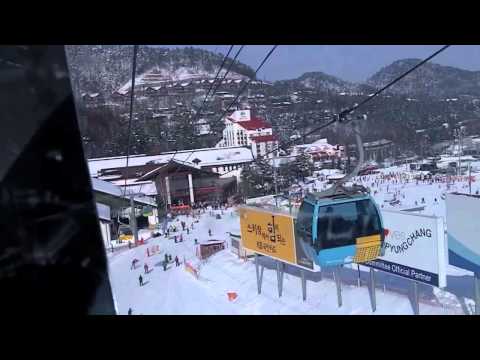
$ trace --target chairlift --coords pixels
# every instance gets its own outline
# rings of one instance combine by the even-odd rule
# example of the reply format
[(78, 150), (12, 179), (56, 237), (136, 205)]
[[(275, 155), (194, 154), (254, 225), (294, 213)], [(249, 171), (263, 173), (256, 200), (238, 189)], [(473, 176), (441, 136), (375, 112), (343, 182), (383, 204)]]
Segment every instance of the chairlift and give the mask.
[(127, 241), (133, 241), (133, 233), (131, 227), (127, 225), (120, 225), (118, 231), (118, 239), (120, 242)]

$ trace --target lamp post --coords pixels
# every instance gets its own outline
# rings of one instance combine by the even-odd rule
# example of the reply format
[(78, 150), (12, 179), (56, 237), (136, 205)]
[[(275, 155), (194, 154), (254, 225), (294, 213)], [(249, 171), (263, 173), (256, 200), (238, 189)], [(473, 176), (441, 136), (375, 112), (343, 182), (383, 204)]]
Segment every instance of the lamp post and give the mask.
[(458, 141), (458, 166), (457, 175), (461, 176), (461, 157), (463, 153), (463, 146), (462, 142), (466, 127), (465, 126), (461, 126), (458, 128), (454, 129), (454, 136), (457, 137)]

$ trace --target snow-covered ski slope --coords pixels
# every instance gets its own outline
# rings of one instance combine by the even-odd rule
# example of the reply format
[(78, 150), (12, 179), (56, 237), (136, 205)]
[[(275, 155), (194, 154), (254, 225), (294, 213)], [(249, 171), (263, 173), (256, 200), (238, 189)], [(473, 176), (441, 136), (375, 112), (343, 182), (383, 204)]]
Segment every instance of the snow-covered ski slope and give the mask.
[[(165, 272), (161, 265), (165, 252), (179, 257), (182, 262), (184, 257), (196, 264), (194, 250), (194, 239), (204, 240), (208, 238), (208, 229), (213, 229), (212, 239), (229, 239), (225, 232), (231, 229), (236, 230), (239, 219), (236, 215), (232, 216), (233, 210), (228, 210), (220, 221), (207, 213), (202, 215), (194, 230), (188, 235), (183, 231), (184, 242), (180, 243), (161, 237), (150, 240), (148, 246), (159, 245), (161, 252), (148, 258), (146, 252), (147, 245), (125, 250), (109, 256), (110, 262), (110, 274), (119, 314), (126, 314), (130, 306), (135, 314), (371, 314), (370, 301), (366, 284), (367, 274), (362, 272), (362, 285), (358, 287), (356, 269), (345, 268), (342, 272), (343, 288), (343, 306), (338, 309), (335, 284), (329, 271), (320, 279), (317, 274), (308, 274), (307, 279), (307, 301), (302, 301), (300, 277), (297, 268), (287, 267), (284, 279), (284, 288), (282, 298), (278, 297), (275, 268), (274, 263), (267, 258), (263, 258), (265, 266), (262, 294), (257, 295), (254, 261), (245, 262), (234, 254), (228, 248), (213, 256), (205, 263), (200, 265), (200, 275), (198, 280), (182, 266), (176, 268), (173, 262)], [(386, 276), (378, 281), (376, 314), (412, 314), (412, 309), (408, 294), (408, 283), (392, 276)], [(462, 306), (454, 294), (444, 295), (443, 291), (434, 294), (431, 288), (424, 286), (420, 308), (421, 314), (463, 314)], [(230, 290), (238, 293), (238, 298), (232, 302), (228, 301), (227, 294)], [(131, 261), (137, 257), (141, 262), (135, 271), (130, 269)], [(144, 274), (143, 266), (145, 262), (153, 269), (149, 274)], [(145, 285), (140, 288), (138, 280), (140, 273), (144, 278)], [(192, 218), (179, 217), (190, 224)], [(385, 290), (382, 284), (388, 284)]]
[[(265, 268), (261, 295), (257, 294), (257, 288), (254, 262), (241, 260), (228, 248), (214, 255), (203, 264), (196, 258), (194, 241), (223, 240), (230, 244), (228, 232), (239, 233), (239, 219), (234, 208), (223, 210), (222, 218), (218, 221), (215, 216), (220, 210), (201, 214), (188, 236), (183, 230), (183, 242), (177, 243), (162, 236), (149, 240), (148, 245), (109, 253), (110, 275), (119, 314), (126, 314), (131, 306), (135, 314), (372, 314), (367, 286), (368, 268), (360, 266), (361, 281), (358, 287), (358, 269), (356, 265), (348, 266), (342, 269), (342, 284), (343, 306), (338, 308), (335, 283), (331, 271), (324, 271), (322, 280), (319, 274), (307, 273), (307, 300), (303, 302), (299, 270), (288, 265), (284, 278), (283, 295), (279, 298), (277, 288), (277, 280), (274, 262), (266, 257), (261, 258)], [(468, 192), (468, 184), (465, 180), (448, 186), (444, 183), (411, 182), (395, 184), (389, 180), (372, 188), (378, 192), (374, 197), (378, 204), (390, 209), (400, 209), (421, 204), (421, 197), (425, 199), (423, 214), (445, 216), (445, 208), (441, 193), (457, 191)], [(473, 314), (473, 292), (472, 273), (449, 265), (448, 272), (448, 285), (445, 291), (420, 284), (420, 314)], [(377, 314), (412, 314), (411, 296), (412, 292), (412, 283), (404, 279), (377, 271)], [(181, 262), (185, 259), (200, 268), (198, 280), (182, 266), (176, 267), (173, 261), (164, 272), (161, 264), (165, 253), (178, 256)], [(180, 221), (184, 220), (191, 229), (192, 217), (181, 216), (169, 223), (181, 228)], [(317, 180), (309, 185), (300, 184), (303, 189), (322, 189), (325, 183)], [(160, 253), (149, 258), (146, 253), (147, 246), (159, 245)], [(401, 204), (392, 206), (387, 202), (396, 192)], [(370, 186), (380, 175), (366, 177), (364, 184)], [(135, 258), (141, 260), (136, 270), (130, 270), (131, 261)], [(233, 301), (229, 301), (227, 292), (236, 292), (239, 296)], [(401, 172), (401, 168), (384, 169), (383, 173)], [(149, 274), (144, 274), (143, 266), (146, 262), (152, 270)], [(138, 280), (140, 273), (144, 277), (145, 285), (140, 288)], [(480, 187), (476, 180), (471, 188), (473, 193)], [(213, 236), (207, 235), (210, 228)]]

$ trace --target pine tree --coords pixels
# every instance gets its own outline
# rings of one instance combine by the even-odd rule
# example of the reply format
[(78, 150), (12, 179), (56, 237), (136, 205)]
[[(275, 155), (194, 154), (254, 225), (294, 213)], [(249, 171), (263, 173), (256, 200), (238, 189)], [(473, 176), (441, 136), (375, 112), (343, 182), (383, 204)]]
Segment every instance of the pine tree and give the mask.
[(296, 160), (293, 162), (294, 168), (297, 174), (297, 178), (301, 178), (303, 182), (304, 181), (306, 176), (311, 176), (314, 168), (311, 158), (311, 156), (303, 152), (301, 154), (297, 156)]

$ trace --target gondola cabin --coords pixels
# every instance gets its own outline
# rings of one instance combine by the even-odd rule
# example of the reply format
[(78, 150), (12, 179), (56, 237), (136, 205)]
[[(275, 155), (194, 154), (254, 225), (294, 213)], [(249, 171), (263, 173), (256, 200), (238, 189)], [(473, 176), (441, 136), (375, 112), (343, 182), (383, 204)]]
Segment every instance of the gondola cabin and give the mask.
[(299, 242), (304, 248), (305, 253), (319, 266), (337, 266), (354, 262), (360, 263), (376, 259), (381, 255), (385, 234), (380, 213), (372, 198), (367, 194), (363, 193), (345, 194), (323, 197), (311, 193), (305, 197), (299, 210), (295, 225), (295, 236), (299, 238)]

